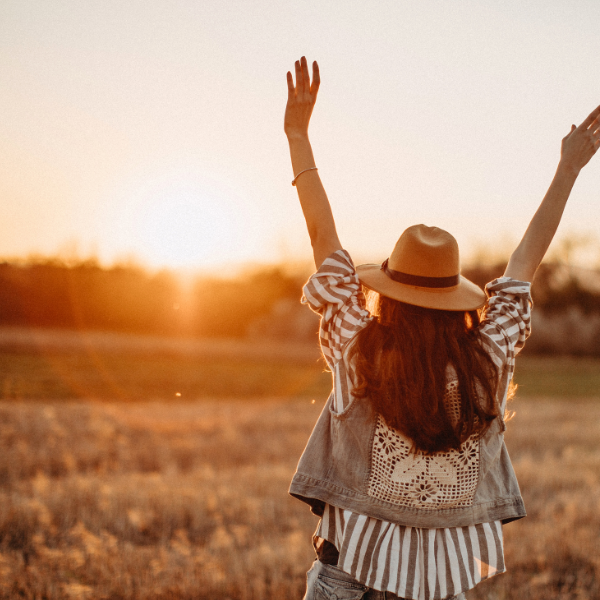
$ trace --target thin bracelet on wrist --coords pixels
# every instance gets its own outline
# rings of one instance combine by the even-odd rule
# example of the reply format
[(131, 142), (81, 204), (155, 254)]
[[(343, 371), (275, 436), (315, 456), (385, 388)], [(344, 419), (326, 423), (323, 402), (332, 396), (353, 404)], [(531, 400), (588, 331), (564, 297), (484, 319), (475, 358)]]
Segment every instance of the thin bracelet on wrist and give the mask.
[(294, 186), (296, 185), (296, 180), (304, 173), (308, 171), (314, 170), (318, 170), (318, 168), (316, 167), (311, 167), (300, 172), (296, 175), (295, 176), (291, 183), (293, 187)]

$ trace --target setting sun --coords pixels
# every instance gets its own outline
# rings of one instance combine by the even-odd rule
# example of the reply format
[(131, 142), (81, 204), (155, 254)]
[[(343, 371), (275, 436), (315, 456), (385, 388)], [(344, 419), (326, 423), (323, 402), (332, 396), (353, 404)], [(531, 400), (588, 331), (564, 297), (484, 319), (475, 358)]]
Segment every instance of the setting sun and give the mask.
[(108, 247), (116, 249), (123, 248), (132, 256), (139, 257), (147, 264), (153, 267), (197, 268), (201, 269), (241, 259), (240, 246), (250, 249), (245, 259), (251, 259), (253, 228), (253, 216), (249, 206), (236, 199), (235, 194), (203, 180), (198, 174), (189, 173), (168, 173), (160, 177), (152, 177), (128, 186), (119, 192), (119, 200), (114, 205), (104, 235)]

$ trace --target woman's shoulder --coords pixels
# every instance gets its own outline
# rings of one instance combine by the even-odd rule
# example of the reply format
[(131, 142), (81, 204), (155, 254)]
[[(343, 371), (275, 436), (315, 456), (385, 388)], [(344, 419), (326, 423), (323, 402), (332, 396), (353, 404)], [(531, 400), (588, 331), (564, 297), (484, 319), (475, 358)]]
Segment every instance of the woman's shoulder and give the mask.
[(531, 311), (533, 304), (531, 296), (531, 283), (517, 280), (507, 277), (502, 277), (493, 280), (486, 285), (485, 289), (488, 299), (482, 315), (479, 331), (483, 343), (499, 366), (513, 362), (515, 356), (522, 348), (531, 331)]
[(302, 302), (308, 305), (317, 312), (321, 312), (328, 305), (335, 305), (339, 307), (351, 301), (364, 306), (364, 297), (362, 293), (362, 287), (359, 280), (351, 257), (347, 250), (342, 249), (334, 252), (326, 258), (317, 270), (309, 279), (303, 289)]
[(487, 283), (485, 287), (486, 294), (491, 298), (500, 295), (530, 295), (531, 291), (531, 282), (527, 282), (514, 279), (510, 277), (503, 276), (495, 279)]
[(331, 285), (341, 285), (345, 283), (357, 283), (358, 279), (353, 261), (349, 252), (343, 248), (335, 251), (325, 258), (319, 267), (309, 278), (308, 283), (317, 282), (322, 285), (329, 283)]
[(319, 337), (323, 354), (329, 366), (333, 366), (342, 359), (344, 348), (369, 321), (371, 317), (366, 307), (366, 300), (352, 260), (347, 250), (336, 250), (322, 262), (319, 268), (310, 278), (304, 287), (302, 301), (321, 317)]
[(344, 249), (338, 249), (325, 258), (315, 274), (322, 272), (330, 272), (332, 269), (334, 273), (341, 269), (346, 272), (355, 272), (354, 263), (348, 250)]

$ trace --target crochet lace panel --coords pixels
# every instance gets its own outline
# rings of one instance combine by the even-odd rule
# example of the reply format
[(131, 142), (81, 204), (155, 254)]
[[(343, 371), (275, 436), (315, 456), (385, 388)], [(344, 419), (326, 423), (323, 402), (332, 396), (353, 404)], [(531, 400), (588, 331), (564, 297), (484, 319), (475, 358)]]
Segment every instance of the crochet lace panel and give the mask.
[[(405, 507), (434, 510), (467, 506), (472, 505), (479, 477), (479, 437), (473, 434), (459, 449), (427, 455), (420, 452), (410, 453), (411, 441), (400, 433), (388, 427), (383, 418), (379, 415), (373, 442), (368, 492), (372, 497)], [(460, 408), (458, 380), (448, 382), (446, 393), (446, 403), (453, 419), (458, 419)]]

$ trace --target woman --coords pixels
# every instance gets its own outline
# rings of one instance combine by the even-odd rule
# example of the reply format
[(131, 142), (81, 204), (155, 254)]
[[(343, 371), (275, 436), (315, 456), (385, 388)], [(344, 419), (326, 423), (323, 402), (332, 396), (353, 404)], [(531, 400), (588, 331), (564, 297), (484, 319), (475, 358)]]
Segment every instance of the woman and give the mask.
[[(526, 515), (522, 498), (504, 443), (504, 414), (516, 356), (530, 332), (530, 283), (559, 225), (565, 205), (578, 174), (600, 147), (600, 106), (562, 140), (561, 157), (553, 182), (502, 276), (486, 285), (487, 294), (459, 274), (458, 246), (452, 236), (441, 229), (419, 225), (407, 228), (384, 264), (355, 266), (339, 241), (330, 206), (318, 174), (307, 132), (320, 81), (318, 65), (314, 62), (312, 84), (305, 57), (295, 63), (295, 79), (287, 72), (288, 94), (284, 128), (289, 141), (294, 179), (311, 240), (317, 271), (305, 286), (303, 301), (321, 315), (320, 339), (323, 354), (333, 374), (334, 388), (301, 458), (289, 492), (308, 504), (321, 519), (313, 540), (318, 557), (308, 573), (306, 599), (410, 598), (415, 599), (464, 598), (464, 593), (486, 578), (504, 571), (502, 525)], [(362, 288), (370, 289), (368, 306)]]

